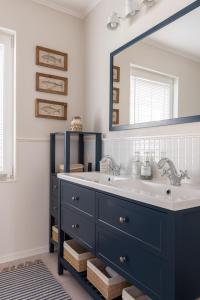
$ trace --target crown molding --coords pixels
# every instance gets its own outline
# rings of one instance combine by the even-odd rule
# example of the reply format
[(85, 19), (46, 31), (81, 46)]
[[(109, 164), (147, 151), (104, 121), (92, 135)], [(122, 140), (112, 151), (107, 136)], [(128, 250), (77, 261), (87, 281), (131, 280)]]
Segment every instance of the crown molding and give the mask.
[(85, 18), (95, 7), (99, 4), (101, 0), (94, 0), (93, 3), (88, 6), (85, 10), (83, 14), (83, 18)]
[(68, 9), (60, 5), (53, 3), (48, 0), (31, 0), (36, 3), (50, 8), (55, 10), (72, 16), (75, 17), (82, 19), (84, 16), (80, 13), (78, 13), (78, 12), (74, 10)]
[(75, 10), (69, 9), (60, 5), (57, 4), (49, 1), (50, 0), (30, 0), (36, 3), (50, 8), (63, 13), (70, 15), (74, 17), (76, 17), (80, 19), (84, 19), (94, 8), (101, 0), (94, 0), (92, 4), (87, 7), (82, 13)]

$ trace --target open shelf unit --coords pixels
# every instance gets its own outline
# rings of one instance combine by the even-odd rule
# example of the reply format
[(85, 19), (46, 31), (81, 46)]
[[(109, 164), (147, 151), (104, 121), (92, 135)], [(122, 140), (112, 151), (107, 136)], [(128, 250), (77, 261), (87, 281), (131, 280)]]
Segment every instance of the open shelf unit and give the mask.
[(64, 155), (63, 159), (64, 167), (64, 172), (69, 174), (70, 170), (70, 166), (71, 152), (70, 154), (71, 137), (78, 137), (78, 163), (84, 165), (84, 138), (88, 136), (94, 136), (95, 140), (95, 170), (99, 172), (99, 163), (101, 159), (102, 151), (102, 146), (101, 133), (91, 132), (82, 132), (66, 131), (64, 132), (56, 132), (50, 134), (50, 196), (49, 227), (49, 251), (50, 253), (54, 252), (54, 249), (57, 243), (52, 240), (52, 226), (57, 225), (58, 223), (58, 183), (56, 169), (56, 137), (62, 137), (63, 139)]

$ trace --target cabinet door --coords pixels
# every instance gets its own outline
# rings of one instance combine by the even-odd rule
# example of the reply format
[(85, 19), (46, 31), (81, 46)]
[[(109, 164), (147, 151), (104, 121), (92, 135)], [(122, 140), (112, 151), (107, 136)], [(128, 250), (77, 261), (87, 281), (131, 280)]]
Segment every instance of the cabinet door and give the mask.
[(94, 222), (91, 221), (91, 218), (86, 216), (81, 213), (63, 205), (62, 207), (61, 214), (61, 229), (72, 237), (75, 238), (90, 249), (94, 249), (95, 239), (95, 226)]
[(161, 259), (157, 256), (146, 250), (140, 245), (132, 238), (116, 230), (112, 230), (105, 226), (101, 226), (97, 225), (96, 238), (96, 248), (98, 256), (111, 265), (130, 281), (135, 284), (155, 300), (160, 299), (164, 300), (164, 299), (168, 300), (171, 298), (167, 298), (169, 294), (168, 269), (166, 261)]
[(64, 203), (75, 208), (84, 212), (92, 216), (94, 216), (95, 210), (95, 192), (91, 190), (72, 183), (62, 181), (61, 183), (61, 187), (62, 203)]

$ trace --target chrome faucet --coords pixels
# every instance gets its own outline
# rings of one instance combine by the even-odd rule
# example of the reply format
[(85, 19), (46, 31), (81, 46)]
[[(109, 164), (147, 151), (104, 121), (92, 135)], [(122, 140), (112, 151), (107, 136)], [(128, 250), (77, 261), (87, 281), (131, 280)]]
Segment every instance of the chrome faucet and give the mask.
[(119, 176), (120, 174), (120, 166), (116, 164), (114, 160), (111, 156), (107, 155), (103, 157), (101, 161), (105, 160), (109, 161), (109, 168), (113, 175), (114, 176)]
[(180, 170), (180, 173), (178, 173), (174, 164), (170, 159), (166, 158), (162, 158), (158, 163), (158, 169), (163, 169), (162, 176), (166, 175), (169, 179), (170, 180), (170, 184), (175, 186), (179, 186), (181, 185), (181, 181), (186, 178), (189, 179), (191, 178), (189, 176), (187, 170), (184, 171)]

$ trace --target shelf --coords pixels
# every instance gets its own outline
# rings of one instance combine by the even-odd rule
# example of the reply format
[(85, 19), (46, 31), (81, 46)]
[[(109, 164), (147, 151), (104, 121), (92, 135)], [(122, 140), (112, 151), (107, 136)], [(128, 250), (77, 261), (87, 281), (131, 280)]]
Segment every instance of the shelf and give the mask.
[[(105, 299), (100, 293), (87, 279), (87, 273), (85, 272), (79, 273), (64, 259), (62, 257), (60, 261), (64, 269), (70, 272), (76, 279), (86, 290), (94, 300), (101, 300)], [(114, 300), (122, 300), (122, 297), (117, 297), (119, 298), (115, 298)]]
[(85, 135), (97, 135), (102, 133), (96, 132), (83, 132), (71, 131), (68, 131), (64, 132), (55, 132), (51, 134), (58, 135), (65, 135), (63, 134), (78, 135), (80, 134)]

